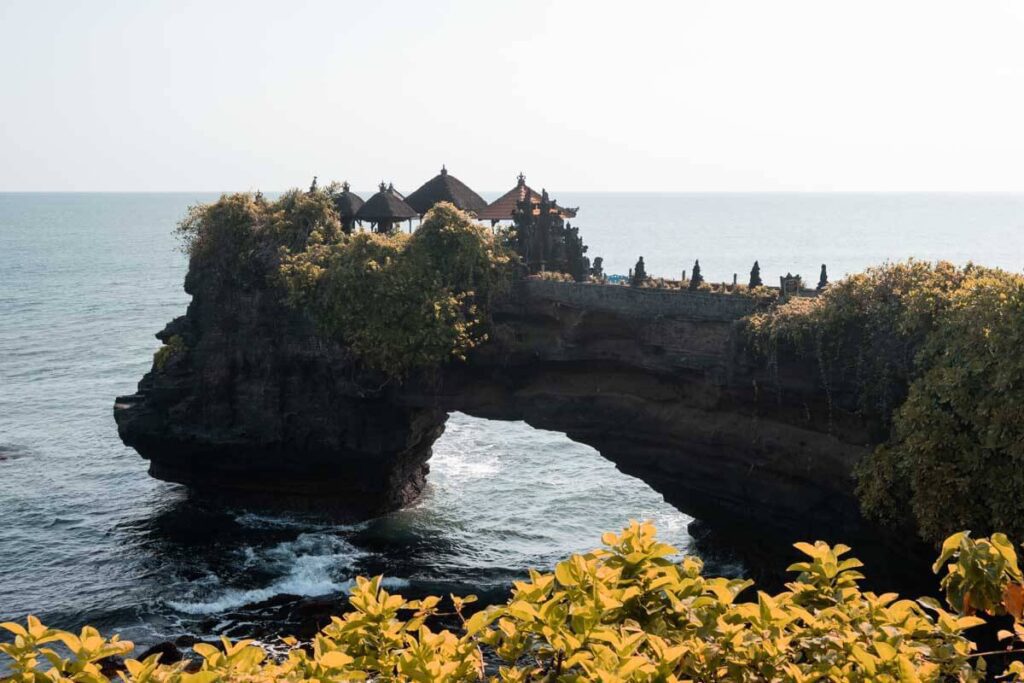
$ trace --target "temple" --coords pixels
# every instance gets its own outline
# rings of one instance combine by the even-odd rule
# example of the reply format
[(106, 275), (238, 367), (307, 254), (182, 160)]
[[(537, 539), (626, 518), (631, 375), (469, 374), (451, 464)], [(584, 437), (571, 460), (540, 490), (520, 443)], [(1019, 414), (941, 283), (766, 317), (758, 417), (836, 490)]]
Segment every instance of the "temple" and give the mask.
[[(492, 225), (502, 221), (514, 221), (521, 202), (528, 202), (536, 212), (535, 215), (539, 215), (543, 193), (538, 193), (527, 185), (524, 174), (520, 173), (517, 179), (517, 185), (477, 213), (477, 219), (491, 221)], [(551, 203), (563, 219), (575, 218), (578, 208), (564, 208)]]
[[(406, 197), (389, 184), (381, 183), (378, 192), (365, 201), (352, 192), (347, 181), (341, 185), (341, 191), (331, 190), (344, 233), (350, 234), (357, 224), (369, 223), (371, 230), (382, 233), (393, 233), (401, 222), (407, 222), (411, 233), (414, 220), (422, 220), (428, 211), (440, 202), (449, 203), (480, 221), (490, 222), (492, 229), (502, 231), (507, 242), (519, 254), (519, 276), (546, 279), (570, 279), (582, 283), (610, 284), (627, 283), (638, 288), (739, 291), (738, 274), (733, 274), (732, 283), (708, 284), (702, 274), (699, 260), (694, 262), (690, 278), (684, 269), (680, 280), (648, 276), (642, 257), (627, 276), (605, 273), (602, 258), (595, 258), (592, 264), (578, 229), (568, 221), (577, 217), (578, 207), (563, 207), (543, 189), (539, 192), (527, 185), (525, 176), (520, 172), (515, 186), (489, 204), (476, 192), (442, 166), (440, 172)], [(826, 289), (829, 282), (826, 268), (823, 263), (817, 287), (809, 290), (799, 275), (788, 274), (780, 278), (779, 286), (765, 288), (775, 290), (782, 296), (816, 296)], [(761, 277), (759, 263), (755, 260), (746, 289), (756, 289), (765, 286)], [(312, 191), (317, 185), (314, 177)]]
[(363, 199), (351, 191), (349, 183), (346, 181), (341, 185), (342, 191), (334, 195), (334, 205), (342, 224), (343, 231), (347, 234), (352, 234), (356, 220), (356, 215), (365, 203)]
[[(514, 226), (510, 233), (512, 245), (522, 257), (524, 266), (529, 274), (543, 273), (548, 270), (570, 274), (576, 282), (584, 282), (589, 278), (591, 270), (589, 258), (585, 255), (588, 249), (579, 235), (579, 231), (565, 220), (566, 211), (549, 198), (546, 191), (542, 191), (538, 201), (534, 202), (531, 195), (525, 191), (515, 205), (512, 216)], [(572, 216), (577, 210), (573, 209)]]
[(449, 174), (445, 166), (442, 166), (440, 173), (425, 183), (405, 199), (406, 203), (416, 211), (421, 217), (435, 205), (440, 202), (450, 202), (459, 209), (478, 216), (487, 206), (486, 201), (456, 177)]
[(490, 204), (442, 166), (440, 172), (405, 198), (390, 184), (381, 183), (378, 192), (364, 202), (352, 192), (347, 182), (342, 185), (342, 191), (335, 195), (335, 204), (345, 232), (351, 233), (356, 222), (368, 222), (376, 232), (391, 233), (400, 222), (408, 221), (411, 232), (413, 219), (421, 219), (436, 203), (447, 202), (483, 221), (491, 221), (492, 228), (502, 221), (512, 221), (508, 231), (508, 239), (522, 258), (521, 268), (524, 275), (537, 275), (548, 271), (568, 274), (577, 282), (586, 282), (593, 273), (580, 232), (566, 220), (577, 216), (578, 208), (562, 207), (543, 190), (539, 193), (528, 186), (522, 173), (518, 177), (516, 186)]
[(396, 224), (402, 221), (409, 220), (411, 230), (411, 219), (419, 217), (419, 213), (407, 204), (399, 193), (394, 189), (393, 185), (380, 182), (379, 191), (371, 197), (359, 208), (354, 217), (356, 220), (369, 222), (376, 232), (385, 233), (391, 232)]

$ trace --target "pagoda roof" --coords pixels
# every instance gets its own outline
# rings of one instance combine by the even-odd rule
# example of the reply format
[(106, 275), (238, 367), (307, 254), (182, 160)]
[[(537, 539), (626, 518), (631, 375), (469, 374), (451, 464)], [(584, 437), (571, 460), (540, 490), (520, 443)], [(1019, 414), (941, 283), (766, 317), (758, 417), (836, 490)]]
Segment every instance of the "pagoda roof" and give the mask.
[(463, 211), (478, 213), (486, 208), (487, 204), (485, 200), (461, 181), (448, 173), (443, 165), (440, 173), (425, 183), (406, 198), (406, 203), (422, 215), (439, 202), (448, 201)]
[[(539, 205), (542, 199), (542, 195), (531, 188), (526, 184), (524, 175), (520, 173), (516, 186), (483, 209), (477, 213), (477, 219), (482, 220), (500, 221), (505, 220), (512, 220), (518, 202), (522, 201), (529, 197), (530, 203), (536, 205), (533, 210), (533, 215), (540, 215)], [(575, 218), (578, 209), (561, 207), (552, 201), (552, 208), (564, 218)]]
[(394, 189), (393, 185), (386, 185), (382, 182), (379, 186), (379, 191), (367, 200), (355, 214), (354, 219), (377, 223), (382, 222), (391, 222), (419, 217), (416, 210), (409, 206)]
[(359, 210), (364, 204), (364, 200), (354, 193), (350, 191), (350, 186), (347, 181), (342, 184), (342, 192), (334, 196), (334, 204), (337, 212), (342, 220), (348, 220), (354, 218)]

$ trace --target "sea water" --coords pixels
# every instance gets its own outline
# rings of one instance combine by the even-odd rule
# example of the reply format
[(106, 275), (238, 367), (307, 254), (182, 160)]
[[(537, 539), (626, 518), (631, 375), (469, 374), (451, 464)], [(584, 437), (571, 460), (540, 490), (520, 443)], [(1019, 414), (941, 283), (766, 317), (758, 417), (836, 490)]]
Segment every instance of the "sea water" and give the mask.
[[(344, 525), (314, 514), (283, 514), (195, 502), (181, 486), (156, 481), (146, 474), (146, 462), (119, 441), (112, 415), (113, 397), (133, 391), (160, 343), (152, 336), (189, 303), (181, 285), (187, 264), (171, 231), (189, 205), (217, 197), (199, 194), (0, 194), (0, 620), (22, 619), (30, 612), (61, 628), (90, 623), (146, 644), (183, 634), (265, 635), (289, 629), (341, 602), (355, 575), (383, 573), (391, 586), (409, 593), (477, 593), (497, 599), (527, 567), (550, 567), (559, 557), (596, 546), (603, 531), (620, 528), (631, 519), (652, 519), (664, 538), (685, 552), (696, 550), (686, 528), (690, 521), (642, 482), (621, 473), (591, 448), (521, 423), (492, 422), (455, 414), (435, 448), (427, 490), (415, 506), (365, 523)], [(976, 262), (1018, 271), (1024, 266), (1024, 195), (587, 194), (565, 193), (554, 195), (562, 205), (581, 206), (575, 224), (608, 273), (626, 273), (641, 254), (653, 276), (677, 277), (698, 258), (708, 281), (744, 281), (755, 258), (767, 284), (794, 272), (815, 283), (822, 262), (834, 278), (884, 261), (908, 257)], [(729, 557), (710, 557), (711, 571), (743, 572)]]

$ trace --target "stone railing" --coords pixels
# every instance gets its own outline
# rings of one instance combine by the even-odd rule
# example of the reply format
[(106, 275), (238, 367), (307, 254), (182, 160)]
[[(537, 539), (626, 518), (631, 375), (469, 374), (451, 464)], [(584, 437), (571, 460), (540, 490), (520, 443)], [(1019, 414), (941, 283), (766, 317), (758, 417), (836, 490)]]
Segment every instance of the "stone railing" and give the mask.
[(674, 290), (617, 285), (565, 282), (534, 279), (527, 279), (521, 283), (525, 295), (531, 298), (548, 300), (569, 307), (643, 318), (672, 317), (714, 321), (730, 321), (742, 318), (754, 312), (764, 305), (760, 300), (746, 295), (683, 290)]

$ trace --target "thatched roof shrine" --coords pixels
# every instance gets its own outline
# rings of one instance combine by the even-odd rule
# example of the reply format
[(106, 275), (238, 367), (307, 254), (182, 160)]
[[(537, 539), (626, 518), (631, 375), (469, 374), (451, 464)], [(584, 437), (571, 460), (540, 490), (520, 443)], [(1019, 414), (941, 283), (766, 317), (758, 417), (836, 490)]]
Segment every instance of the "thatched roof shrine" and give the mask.
[(487, 205), (486, 201), (461, 181), (448, 173), (443, 165), (440, 173), (425, 183), (406, 198), (406, 202), (422, 216), (437, 203), (444, 201), (450, 202), (463, 211), (478, 213), (484, 209)]
[(342, 192), (335, 195), (334, 200), (335, 208), (342, 221), (349, 221), (355, 218), (356, 214), (364, 204), (364, 200), (354, 193), (350, 191), (350, 186), (347, 181), (342, 184)]
[(382, 182), (379, 186), (379, 191), (367, 200), (355, 215), (355, 220), (368, 221), (388, 229), (393, 223), (419, 217), (418, 213), (404, 201), (394, 189), (393, 185), (386, 185)]
[[(500, 197), (485, 208), (477, 213), (477, 219), (482, 220), (489, 220), (493, 222), (504, 220), (512, 220), (518, 202), (523, 201), (528, 198), (533, 207), (534, 215), (539, 215), (542, 195), (526, 185), (525, 176), (521, 173), (518, 177), (517, 186)], [(563, 218), (574, 218), (579, 208), (572, 208), (560, 207), (552, 203), (552, 211), (557, 213)]]

